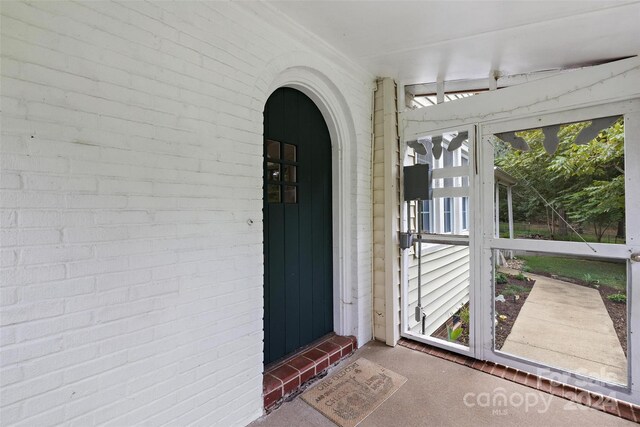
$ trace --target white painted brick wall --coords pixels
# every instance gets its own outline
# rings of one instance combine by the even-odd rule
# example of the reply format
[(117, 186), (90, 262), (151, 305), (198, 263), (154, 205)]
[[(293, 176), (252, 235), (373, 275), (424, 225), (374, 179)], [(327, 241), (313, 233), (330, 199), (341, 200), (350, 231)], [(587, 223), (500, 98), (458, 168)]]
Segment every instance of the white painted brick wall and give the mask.
[(261, 415), (262, 329), (262, 110), (267, 94), (255, 95), (276, 76), (265, 74), (279, 58), (306, 66), (306, 57), (339, 88), (352, 114), (357, 139), (347, 148), (352, 154), (352, 291), (358, 302), (359, 341), (371, 338), (371, 269), (370, 118), (372, 78), (291, 23), (266, 21), (244, 5), (214, 2), (0, 2), (2, 17), (2, 135), (0, 165), (0, 281), (0, 343), (1, 425), (163, 425), (242, 425)]

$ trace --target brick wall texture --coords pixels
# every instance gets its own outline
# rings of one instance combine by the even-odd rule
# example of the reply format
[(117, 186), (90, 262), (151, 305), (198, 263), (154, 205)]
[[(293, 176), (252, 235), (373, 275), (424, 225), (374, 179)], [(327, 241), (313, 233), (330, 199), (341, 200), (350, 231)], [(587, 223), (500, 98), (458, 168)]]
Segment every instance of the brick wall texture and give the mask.
[(356, 134), (345, 155), (351, 172), (352, 271), (348, 283), (358, 309), (358, 342), (371, 331), (371, 115), (372, 77), (301, 29), (275, 13), (267, 20), (248, 5), (223, 2), (52, 2), (1, 2), (2, 130), (0, 176), (1, 302), (0, 405), (2, 425), (234, 425), (244, 425), (262, 414), (262, 113), (269, 83), (286, 64), (312, 67), (335, 85), (347, 104)]

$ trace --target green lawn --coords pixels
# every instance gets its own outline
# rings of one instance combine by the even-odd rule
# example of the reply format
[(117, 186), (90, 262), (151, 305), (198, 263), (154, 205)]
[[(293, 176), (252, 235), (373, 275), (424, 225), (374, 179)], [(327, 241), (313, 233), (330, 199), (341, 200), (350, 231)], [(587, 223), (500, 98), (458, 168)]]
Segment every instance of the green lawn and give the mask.
[(626, 265), (623, 263), (618, 263), (570, 258), (566, 258), (551, 256), (520, 256), (519, 258), (525, 261), (527, 266), (532, 273), (542, 273), (553, 274), (563, 277), (571, 278), (584, 281), (591, 281), (623, 291), (626, 291)]
[[(550, 233), (546, 224), (532, 224), (521, 222), (514, 222), (514, 238), (525, 238), (532, 234), (537, 234), (546, 238), (550, 238)], [(569, 230), (567, 235), (564, 236), (556, 234), (553, 239), (557, 241), (582, 241), (582, 239), (588, 242), (597, 242), (597, 239), (591, 227), (586, 227), (580, 236), (576, 235), (575, 231)], [(613, 227), (606, 231), (602, 239), (601, 243), (624, 243), (625, 239), (616, 238), (616, 229)], [(500, 221), (500, 238), (509, 238), (508, 223)]]

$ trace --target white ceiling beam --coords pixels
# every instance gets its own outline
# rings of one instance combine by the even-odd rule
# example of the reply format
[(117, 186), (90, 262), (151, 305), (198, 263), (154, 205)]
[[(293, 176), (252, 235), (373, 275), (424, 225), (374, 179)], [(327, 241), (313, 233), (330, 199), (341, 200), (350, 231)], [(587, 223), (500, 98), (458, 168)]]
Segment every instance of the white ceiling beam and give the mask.
[[(497, 91), (487, 92), (466, 98), (464, 102), (443, 104), (423, 109), (406, 111), (401, 114), (404, 140), (416, 139), (436, 129), (458, 128), (464, 124), (504, 120), (514, 120), (535, 115), (551, 114), (559, 109), (568, 110), (598, 105), (602, 114), (602, 104), (612, 103), (636, 98), (640, 96), (640, 57), (635, 57), (574, 72)], [(559, 108), (559, 99), (563, 102)]]
[[(496, 80), (496, 88), (501, 88), (513, 86), (573, 71), (584, 68), (591, 68), (589, 67), (576, 68), (559, 70), (549, 70), (539, 71), (523, 74), (519, 74), (507, 76), (499, 76)], [(490, 78), (485, 78), (481, 79), (464, 80), (444, 81), (444, 93), (452, 92), (479, 91), (490, 89)], [(412, 85), (405, 85), (407, 92), (416, 96), (433, 95), (437, 93), (437, 83), (428, 83)]]

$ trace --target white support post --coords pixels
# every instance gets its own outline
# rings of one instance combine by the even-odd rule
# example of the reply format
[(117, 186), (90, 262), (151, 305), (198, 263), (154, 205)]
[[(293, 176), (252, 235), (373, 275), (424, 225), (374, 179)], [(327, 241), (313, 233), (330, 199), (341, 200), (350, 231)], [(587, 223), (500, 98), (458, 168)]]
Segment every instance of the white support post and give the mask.
[(441, 104), (444, 103), (445, 90), (444, 89), (444, 80), (440, 77), (438, 77), (436, 89), (436, 92), (437, 104)]
[[(632, 254), (640, 253), (640, 228), (637, 214), (640, 210), (640, 193), (638, 187), (640, 180), (640, 169), (638, 165), (640, 161), (640, 112), (625, 115), (624, 127), (625, 147), (625, 209), (627, 213), (626, 218), (626, 240)], [(629, 346), (631, 353), (637, 355), (640, 349), (640, 299), (638, 294), (640, 290), (640, 262), (631, 260), (627, 272), (631, 276), (628, 280), (627, 291), (630, 304), (630, 317), (628, 321), (630, 333)], [(631, 386), (631, 392), (636, 403), (640, 401), (640, 357), (635, 356), (630, 358)]]
[(399, 339), (399, 285), (398, 280), (400, 268), (399, 262), (398, 221), (399, 204), (398, 191), (398, 134), (396, 92), (395, 82), (390, 78), (385, 78), (382, 83), (383, 103), (383, 120), (384, 182), (384, 219), (385, 241), (384, 246), (385, 250), (384, 259), (385, 319), (386, 345), (395, 346)]
[(494, 208), (495, 216), (495, 224), (494, 237), (499, 238), (500, 231), (499, 226), (499, 185), (496, 181), (495, 186), (495, 210)]
[[(495, 185), (495, 200), (494, 202), (495, 206), (494, 210), (495, 214), (495, 227), (494, 234), (495, 238), (500, 238), (500, 229), (499, 224), (500, 226), (499, 215), (500, 211), (499, 206), (499, 201), (500, 185), (496, 180)], [(506, 262), (502, 253), (499, 249), (497, 252), (498, 258), (496, 261), (498, 265), (505, 265)]]

